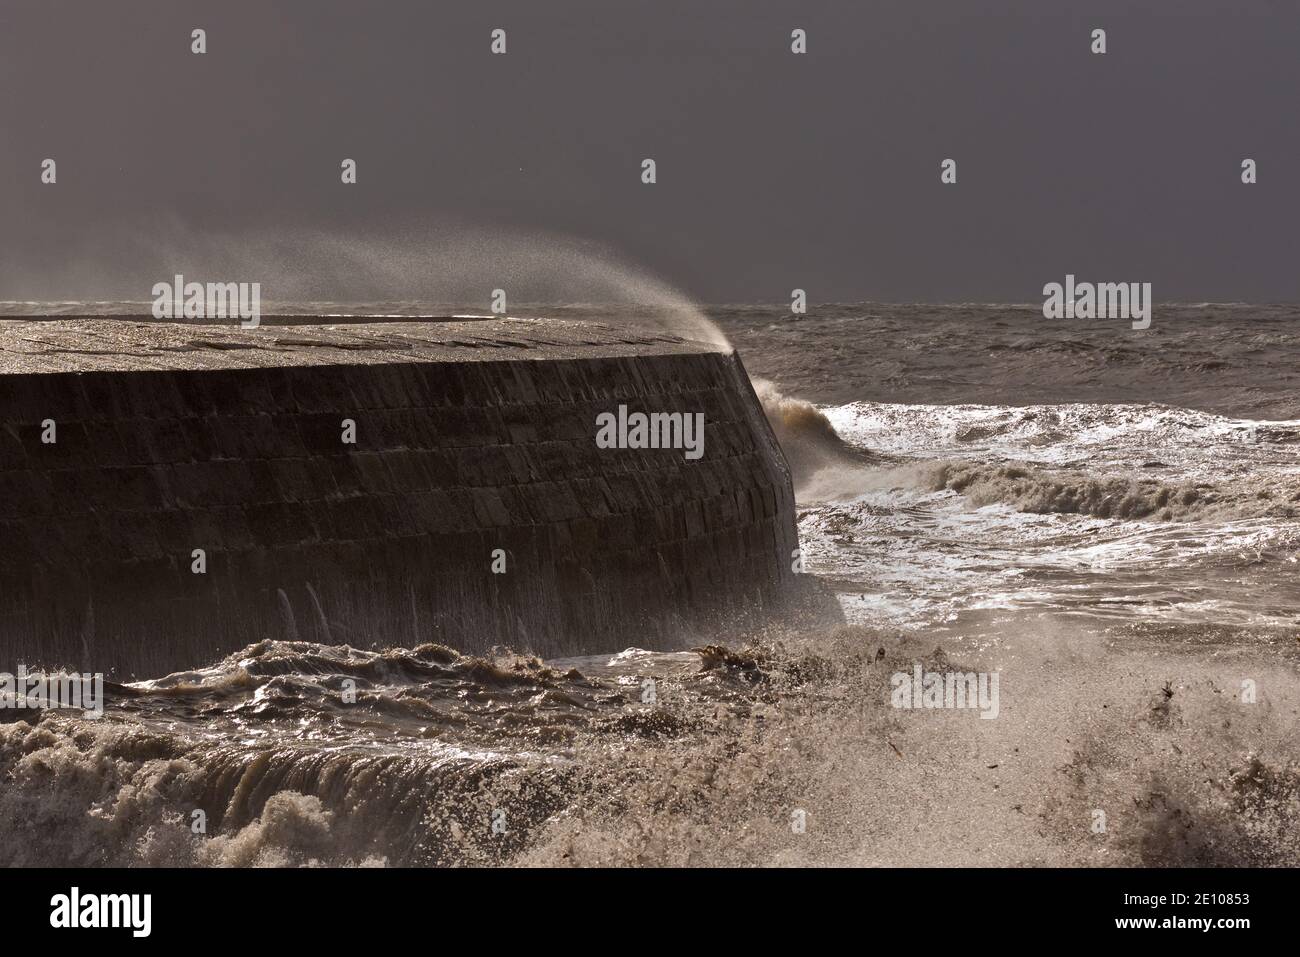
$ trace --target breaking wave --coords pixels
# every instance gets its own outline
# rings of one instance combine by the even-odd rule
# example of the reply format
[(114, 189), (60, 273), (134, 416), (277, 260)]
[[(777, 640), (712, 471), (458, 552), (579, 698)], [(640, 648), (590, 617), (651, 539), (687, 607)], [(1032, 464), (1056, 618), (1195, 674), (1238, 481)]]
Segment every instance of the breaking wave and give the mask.
[(1237, 479), (1223, 485), (1197, 482), (1168, 483), (1153, 479), (1125, 477), (1099, 477), (1048, 471), (1025, 465), (990, 465), (966, 462), (934, 463), (927, 471), (932, 490), (948, 489), (965, 495), (975, 507), (1003, 502), (1023, 511), (1037, 513), (1067, 513), (1119, 519), (1149, 519), (1161, 521), (1228, 520), (1261, 517), (1291, 519), (1300, 517), (1300, 484), (1280, 478)]
[(790, 466), (796, 494), (800, 497), (822, 498), (829, 496), (855, 494), (861, 487), (866, 476), (861, 467), (872, 462), (874, 457), (869, 450), (857, 448), (843, 440), (825, 414), (810, 402), (781, 393), (773, 382), (754, 378), (753, 384), (766, 416)]

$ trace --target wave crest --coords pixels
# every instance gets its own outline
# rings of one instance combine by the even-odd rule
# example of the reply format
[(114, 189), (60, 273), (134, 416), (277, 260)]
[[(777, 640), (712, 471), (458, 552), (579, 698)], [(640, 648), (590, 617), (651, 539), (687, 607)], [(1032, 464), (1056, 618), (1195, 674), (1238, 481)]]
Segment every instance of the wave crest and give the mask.
[(988, 464), (952, 461), (931, 464), (927, 477), (931, 491), (950, 490), (963, 494), (975, 505), (1007, 504), (1025, 512), (1078, 514), (1110, 519), (1175, 521), (1266, 517), (1271, 518), (1294, 518), (1300, 515), (1300, 486), (1261, 477), (1236, 479), (1230, 486), (1198, 482), (1168, 483), (1153, 479), (1125, 477), (1092, 477), (1010, 464)]

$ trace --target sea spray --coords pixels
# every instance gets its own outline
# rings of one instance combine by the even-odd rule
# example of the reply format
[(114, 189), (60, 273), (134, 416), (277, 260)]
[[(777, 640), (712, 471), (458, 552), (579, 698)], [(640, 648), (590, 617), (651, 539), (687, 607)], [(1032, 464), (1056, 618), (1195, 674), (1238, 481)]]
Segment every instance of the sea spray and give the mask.
[(397, 225), (385, 231), (347, 232), (279, 227), (263, 232), (248, 228), (229, 234), (207, 225), (198, 230), (174, 217), (104, 227), (72, 241), (65, 256), (11, 279), (7, 291), (14, 299), (97, 302), (109, 300), (140, 303), (139, 312), (148, 313), (159, 276), (256, 277), (260, 282), (263, 315), (301, 311), (313, 304), (329, 311), (365, 313), (396, 310), (439, 315), (489, 312), (495, 289), (504, 292), (514, 315), (540, 315), (556, 305), (619, 326), (656, 329), (719, 347), (727, 347), (727, 339), (699, 306), (678, 289), (593, 242), (542, 231), (448, 224), (435, 229)]

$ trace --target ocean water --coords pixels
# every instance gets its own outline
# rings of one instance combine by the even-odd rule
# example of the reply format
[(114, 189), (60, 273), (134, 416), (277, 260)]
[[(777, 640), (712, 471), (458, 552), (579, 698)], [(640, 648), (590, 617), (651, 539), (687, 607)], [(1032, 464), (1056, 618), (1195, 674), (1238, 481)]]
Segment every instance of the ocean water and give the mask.
[[(1037, 306), (840, 304), (794, 319), (783, 306), (716, 306), (707, 312), (741, 354), (794, 471), (805, 566), (836, 593), (846, 625), (746, 634), (704, 648), (673, 652), (639, 650), (636, 635), (613, 636), (599, 654), (544, 662), (517, 648), (474, 658), (435, 645), (374, 650), (267, 640), (187, 672), (111, 686), (105, 717), (0, 712), (0, 864), (359, 865), (977, 865), (1300, 864), (1300, 307), (1229, 304), (1158, 306), (1149, 331), (1108, 320), (1046, 321)], [(999, 674), (997, 719), (969, 710), (892, 708), (893, 675), (924, 670)], [(599, 310), (575, 304), (546, 311), (584, 316)]]

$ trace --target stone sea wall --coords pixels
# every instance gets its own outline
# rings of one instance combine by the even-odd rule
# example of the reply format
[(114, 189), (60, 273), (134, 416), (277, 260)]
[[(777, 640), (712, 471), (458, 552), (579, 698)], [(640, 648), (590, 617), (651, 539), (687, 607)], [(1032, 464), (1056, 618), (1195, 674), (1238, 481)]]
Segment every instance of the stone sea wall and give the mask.
[[(790, 475), (737, 355), (669, 337), (632, 336), (585, 324), (512, 327), (505, 321), (279, 330), (248, 332), (86, 321), (81, 326), (5, 323), (0, 347), (0, 660), (142, 675), (195, 666), (257, 640), (295, 638), (361, 646), (439, 642), (474, 651), (502, 645), (549, 656), (688, 644), (722, 628), (744, 629), (783, 614), (803, 591), (790, 565), (797, 540)], [(678, 449), (601, 449), (594, 440), (597, 416), (623, 404), (633, 411), (704, 413), (704, 455), (691, 461)]]

